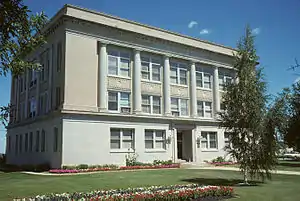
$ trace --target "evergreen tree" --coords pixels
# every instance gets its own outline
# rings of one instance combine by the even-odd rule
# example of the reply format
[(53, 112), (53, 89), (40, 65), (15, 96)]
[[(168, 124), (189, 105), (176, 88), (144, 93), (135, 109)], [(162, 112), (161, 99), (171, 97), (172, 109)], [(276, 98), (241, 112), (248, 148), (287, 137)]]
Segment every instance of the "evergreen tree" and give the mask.
[(240, 169), (244, 176), (244, 183), (248, 185), (248, 177), (253, 178), (258, 177), (263, 179), (271, 177), (270, 171), (274, 166), (276, 164), (274, 147), (275, 139), (273, 133), (267, 132), (266, 126), (267, 122), (269, 127), (273, 128), (273, 126), (268, 120), (266, 111), (267, 111), (266, 105), (267, 101), (266, 88), (266, 84), (263, 80), (262, 68), (257, 67), (259, 57), (256, 54), (256, 50), (254, 44), (254, 37), (249, 26), (246, 26), (245, 35), (240, 39), (237, 45), (237, 52), (235, 56), (235, 61), (234, 68), (236, 71), (236, 75), (234, 82), (230, 83), (225, 86), (226, 92), (223, 97), (223, 101), (225, 108), (225, 112), (220, 113), (221, 127), (225, 128), (227, 132), (231, 132), (230, 145), (225, 148), (231, 156), (235, 158), (240, 165)]

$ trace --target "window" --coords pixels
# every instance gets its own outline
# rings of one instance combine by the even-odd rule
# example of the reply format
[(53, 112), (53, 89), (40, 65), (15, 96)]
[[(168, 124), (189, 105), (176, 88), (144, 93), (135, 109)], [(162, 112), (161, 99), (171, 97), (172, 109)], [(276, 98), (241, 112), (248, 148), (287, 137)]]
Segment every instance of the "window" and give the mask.
[(45, 93), (44, 93), (40, 95), (39, 104), (39, 114), (41, 114), (41, 115), (46, 113), (47, 109), (47, 107), (48, 95), (46, 91)]
[(126, 77), (130, 77), (130, 63), (131, 63), (130, 59), (130, 55), (128, 52), (124, 52), (112, 50), (108, 51), (108, 74), (111, 75), (117, 75)]
[(143, 113), (156, 114), (161, 114), (161, 104), (160, 97), (158, 96), (152, 96), (146, 95), (142, 95), (142, 111)]
[(108, 92), (108, 110), (112, 111), (116, 111), (124, 113), (130, 113), (130, 108), (131, 110), (130, 103), (130, 93), (124, 92), (110, 92), (112, 91)]
[(198, 101), (197, 102), (197, 112), (199, 117), (212, 118), (212, 102)]
[(148, 149), (166, 149), (166, 134), (165, 130), (150, 130), (146, 129), (145, 132), (145, 148)]
[(23, 144), (23, 135), (20, 134), (19, 141), (19, 153), (23, 153), (22, 152), (23, 146), (22, 148)]
[(41, 135), (42, 133), (41, 140), (41, 152), (45, 152), (46, 146), (46, 141), (45, 130), (42, 130), (42, 131)]
[(149, 57), (143, 56), (141, 58), (141, 78), (145, 80), (158, 81), (160, 81), (161, 77), (160, 78), (161, 72), (161, 62), (160, 60), (153, 57)]
[(130, 149), (130, 148), (134, 149), (134, 129), (116, 128), (111, 128), (110, 131), (110, 148), (113, 149)]
[(9, 153), (11, 150), (11, 136), (8, 136), (7, 139), (7, 149)]
[(29, 152), (32, 152), (33, 148), (33, 132), (30, 132), (29, 139)]
[(170, 77), (171, 83), (176, 84), (187, 85), (187, 68), (185, 64), (178, 63), (172, 62), (169, 64), (171, 65), (170, 72)]
[(201, 138), (202, 136), (201, 143), (201, 148), (204, 149), (217, 149), (218, 140), (217, 139), (217, 132), (201, 132)]
[(224, 112), (225, 110), (225, 105), (226, 104), (222, 103), (221, 102), (220, 107), (221, 112)]
[(59, 136), (58, 132), (58, 128), (55, 127), (54, 130), (54, 137), (53, 148), (53, 152), (57, 152), (58, 150), (58, 138), (59, 140), (58, 134)]
[(35, 97), (32, 97), (29, 102), (29, 117), (32, 118), (36, 116), (36, 102)]
[(15, 146), (15, 151), (16, 155), (18, 152), (19, 146), (18, 148), (19, 142), (19, 137), (20, 136), (16, 135)]
[(28, 152), (28, 133), (26, 133), (25, 136), (25, 152)]
[(60, 41), (57, 45), (57, 58), (56, 56), (57, 60), (57, 70), (56, 68), (57, 72), (59, 72), (61, 71), (62, 63), (62, 44)]
[(37, 152), (39, 152), (40, 142), (40, 132), (38, 131), (36, 131), (36, 137), (35, 150)]
[(48, 77), (49, 73), (49, 62), (50, 64), (49, 57), (49, 50), (46, 50), (41, 56), (40, 58), (41, 60), (42, 67), (40, 73), (40, 80), (42, 81), (46, 81)]
[(230, 145), (230, 141), (231, 133), (228, 132), (224, 132), (224, 141), (225, 147), (226, 147)]
[(231, 78), (233, 77), (227, 74), (228, 73), (220, 72), (219, 77), (219, 88), (220, 90), (224, 90), (225, 89), (225, 85), (226, 85), (232, 82), (233, 79)]
[(25, 102), (21, 102), (19, 105), (19, 118), (20, 120), (24, 119), (25, 115)]
[(29, 78), (30, 82), (30, 87), (32, 87), (36, 85), (37, 83), (37, 71), (33, 69), (31, 69), (29, 73), (30, 80)]
[(189, 115), (188, 106), (188, 101), (187, 99), (171, 98), (171, 111), (173, 116), (187, 116)]
[(208, 89), (211, 89), (212, 87), (212, 78), (211, 74), (202, 72), (196, 72), (196, 83), (197, 87)]
[(60, 87), (56, 87), (56, 94), (55, 98), (56, 96), (55, 101), (56, 109), (58, 109), (58, 108), (61, 104), (61, 91)]

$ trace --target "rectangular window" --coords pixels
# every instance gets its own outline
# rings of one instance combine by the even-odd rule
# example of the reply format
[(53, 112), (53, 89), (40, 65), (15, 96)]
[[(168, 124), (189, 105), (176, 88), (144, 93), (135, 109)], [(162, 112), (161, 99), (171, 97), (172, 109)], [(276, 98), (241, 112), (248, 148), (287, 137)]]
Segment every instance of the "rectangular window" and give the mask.
[(124, 92), (114, 92), (110, 91), (109, 93), (108, 91), (108, 109), (111, 111), (118, 111), (124, 113), (130, 113), (131, 109), (130, 102), (130, 93)]
[(29, 152), (32, 152), (33, 148), (33, 132), (30, 132), (29, 139)]
[(188, 105), (188, 101), (187, 99), (171, 98), (171, 111), (173, 116), (188, 116), (189, 114)]
[(28, 133), (26, 133), (25, 136), (25, 152), (28, 152)]
[(231, 78), (233, 77), (225, 73), (220, 72), (219, 77), (219, 90), (225, 90), (225, 86), (230, 83), (231, 83), (233, 79)]
[(22, 153), (23, 145), (23, 135), (20, 134), (19, 141), (20, 139), (19, 144), (19, 153)]
[(45, 130), (42, 130), (41, 136), (42, 134), (41, 139), (41, 152), (45, 152), (46, 148), (46, 141)]
[(218, 145), (217, 132), (201, 132), (201, 148), (204, 149), (217, 149), (218, 147)]
[(141, 59), (141, 78), (145, 80), (158, 81), (160, 81), (161, 67), (161, 61), (160, 60), (150, 56), (142, 56)]
[(30, 80), (29, 78), (30, 86), (29, 85), (30, 88), (36, 85), (37, 83), (37, 71), (33, 69), (31, 69), (30, 71), (29, 69), (29, 74)]
[(61, 71), (62, 63), (62, 44), (60, 41), (57, 45), (57, 58), (56, 56), (57, 60), (57, 70), (56, 68), (57, 72), (59, 72)]
[(37, 152), (39, 152), (40, 144), (40, 132), (38, 131), (36, 131), (36, 137), (35, 150)]
[(128, 52), (124, 52), (120, 51), (111, 50), (109, 51), (108, 52), (108, 74), (111, 75), (117, 75), (125, 77), (130, 77), (130, 63), (131, 65), (130, 55)]
[(143, 113), (156, 114), (161, 114), (160, 97), (158, 96), (142, 95), (142, 111)]
[(40, 95), (39, 104), (39, 114), (41, 115), (46, 113), (47, 112), (48, 96), (47, 92), (44, 92), (44, 93)]
[(15, 151), (16, 155), (18, 152), (19, 146), (18, 148), (19, 144), (19, 137), (20, 136), (16, 135), (15, 146)]
[(55, 95), (56, 93), (55, 100), (56, 109), (58, 109), (58, 108), (61, 104), (61, 91), (60, 87), (56, 87), (56, 91)]
[(53, 152), (57, 152), (58, 150), (58, 138), (59, 140), (58, 134), (59, 136), (58, 132), (58, 128), (55, 127), (54, 130), (54, 136), (53, 140), (54, 138), (53, 147)]
[(170, 69), (170, 82), (174, 84), (188, 85), (187, 84), (187, 68), (185, 64), (172, 62), (170, 64), (171, 68)]
[(130, 149), (130, 148), (134, 149), (134, 129), (120, 128), (111, 128), (110, 131), (110, 148), (113, 149)]
[(166, 134), (165, 130), (155, 130), (145, 129), (145, 148), (148, 149), (166, 149)]
[(225, 147), (229, 146), (230, 144), (230, 139), (231, 133), (227, 132), (224, 132), (224, 141)]
[(197, 102), (197, 112), (199, 117), (212, 118), (212, 102), (198, 101)]
[(37, 106), (35, 97), (32, 97), (29, 102), (29, 117), (32, 118), (36, 116), (36, 110)]
[(208, 89), (211, 89), (212, 87), (212, 75), (210, 73), (206, 73), (201, 71), (200, 73), (200, 71), (196, 71), (196, 83), (197, 87)]
[(11, 136), (8, 136), (7, 139), (7, 149), (9, 153), (11, 150)]

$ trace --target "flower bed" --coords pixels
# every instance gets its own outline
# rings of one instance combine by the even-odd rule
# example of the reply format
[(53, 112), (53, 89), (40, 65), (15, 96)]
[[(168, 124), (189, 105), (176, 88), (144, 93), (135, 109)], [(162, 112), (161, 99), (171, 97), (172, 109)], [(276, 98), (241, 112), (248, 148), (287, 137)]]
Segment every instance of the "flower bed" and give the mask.
[(169, 165), (165, 165), (141, 166), (122, 166), (118, 168), (108, 168), (110, 167), (104, 168), (97, 168), (79, 169), (55, 169), (49, 170), (49, 173), (63, 174), (66, 173), (77, 173), (88, 172), (103, 171), (120, 170), (126, 170), (143, 169), (153, 169), (170, 168), (179, 168), (180, 166), (180, 164), (173, 164)]
[(67, 193), (59, 194), (39, 195), (35, 197), (22, 199), (24, 201), (47, 201), (51, 200), (78, 201), (88, 200), (93, 201), (102, 201), (106, 200), (113, 201), (146, 201), (159, 200), (163, 201), (172, 200), (190, 200), (202, 198), (207, 197), (224, 197), (228, 198), (233, 196), (233, 189), (230, 187), (204, 186), (202, 186), (195, 184), (189, 184), (187, 185), (161, 186), (157, 186), (136, 188), (121, 189), (111, 190), (94, 191), (86, 193)]

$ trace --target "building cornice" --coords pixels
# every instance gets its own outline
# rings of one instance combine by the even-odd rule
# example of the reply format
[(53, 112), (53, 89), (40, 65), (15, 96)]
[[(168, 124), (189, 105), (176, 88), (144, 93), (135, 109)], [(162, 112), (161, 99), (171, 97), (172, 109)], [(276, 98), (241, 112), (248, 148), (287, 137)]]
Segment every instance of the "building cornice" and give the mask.
[(51, 19), (49, 23), (45, 28), (45, 30), (49, 29), (53, 24), (63, 16), (67, 16), (78, 19), (86, 21), (104, 25), (122, 30), (138, 33), (143, 35), (168, 41), (201, 49), (208, 51), (225, 55), (229, 56), (233, 56), (234, 52), (236, 52), (236, 49), (207, 41), (202, 40), (188, 36), (151, 26), (128, 20), (114, 16), (91, 10), (72, 5), (66, 4), (63, 8), (59, 10), (57, 14), (53, 17)]

